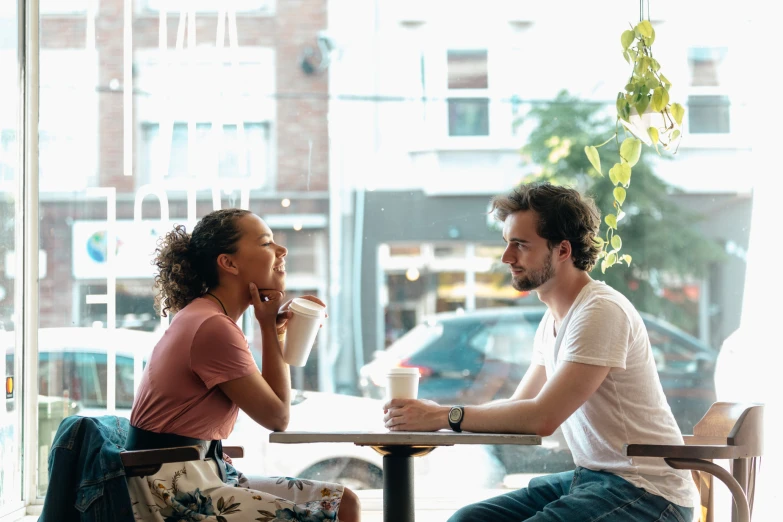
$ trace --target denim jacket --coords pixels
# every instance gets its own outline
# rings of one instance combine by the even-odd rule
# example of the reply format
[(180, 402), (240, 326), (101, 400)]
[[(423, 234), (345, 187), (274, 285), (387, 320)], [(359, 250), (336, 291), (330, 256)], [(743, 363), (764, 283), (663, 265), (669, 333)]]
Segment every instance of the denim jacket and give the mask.
[(132, 522), (134, 518), (124, 470), (120, 454), (123, 450), (130, 422), (125, 418), (113, 416), (87, 417), (72, 416), (63, 420), (58, 428), (50, 453), (48, 462), (49, 482), (42, 513), (39, 522), (81, 521), (86, 522)]
[[(63, 420), (58, 428), (50, 453), (48, 466), (49, 482), (42, 513), (39, 522), (63, 522), (67, 521), (96, 522), (135, 522), (124, 470), (121, 458), (130, 425), (128, 419), (114, 416), (87, 417), (71, 416)], [(231, 465), (226, 462), (227, 484), (233, 486), (247, 487), (246, 478)]]

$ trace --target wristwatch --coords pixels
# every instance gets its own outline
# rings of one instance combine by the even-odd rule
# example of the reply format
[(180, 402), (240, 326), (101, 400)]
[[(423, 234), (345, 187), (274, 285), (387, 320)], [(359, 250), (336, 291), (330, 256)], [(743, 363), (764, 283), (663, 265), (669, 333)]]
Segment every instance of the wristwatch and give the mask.
[(448, 417), (448, 421), (450, 426), (453, 431), (457, 432), (461, 432), (461, 423), (464, 417), (464, 406), (454, 406), (449, 410)]

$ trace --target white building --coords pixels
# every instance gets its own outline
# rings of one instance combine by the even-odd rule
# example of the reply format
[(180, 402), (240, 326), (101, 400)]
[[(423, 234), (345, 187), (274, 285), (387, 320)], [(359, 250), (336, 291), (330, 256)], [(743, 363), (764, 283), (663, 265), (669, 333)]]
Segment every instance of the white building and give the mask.
[[(329, 33), (340, 50), (330, 68), (330, 123), (332, 192), (342, 193), (344, 228), (358, 238), (349, 254), (361, 265), (362, 348), (357, 357), (379, 349), (426, 314), (449, 309), (491, 306), (509, 297), (489, 270), (499, 257), (500, 238), (479, 218), (491, 196), (505, 191), (537, 169), (519, 156), (534, 122), (513, 125), (534, 105), (553, 99), (562, 88), (585, 101), (607, 103), (607, 111), (613, 111), (614, 100), (630, 71), (620, 50), (620, 32), (639, 20), (639, 6), (630, 2), (602, 2), (600, 11), (584, 2), (545, 4), (530, 1), (502, 2), (389, 1), (359, 2), (332, 0), (329, 4)], [(687, 107), (681, 144), (674, 161), (661, 161), (655, 173), (675, 188), (674, 200), (705, 217), (701, 231), (726, 247), (727, 260), (714, 267), (707, 280), (690, 282), (698, 288), (699, 327), (696, 335), (716, 346), (739, 325), (751, 203), (751, 177), (742, 175), (750, 166), (750, 113), (748, 103), (749, 16), (737, 7), (716, 9), (705, 1), (682, 5), (669, 1), (652, 4), (650, 14), (657, 36), (653, 49), (672, 85), (671, 98)]]

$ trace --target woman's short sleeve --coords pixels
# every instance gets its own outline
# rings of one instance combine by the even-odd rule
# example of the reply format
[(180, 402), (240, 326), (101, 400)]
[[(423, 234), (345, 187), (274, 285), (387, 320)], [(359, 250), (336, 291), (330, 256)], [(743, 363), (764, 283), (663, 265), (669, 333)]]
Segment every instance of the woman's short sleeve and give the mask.
[(237, 325), (229, 317), (220, 315), (209, 318), (202, 324), (194, 337), (191, 352), (190, 368), (204, 383), (210, 389), (216, 385), (252, 374), (259, 371), (250, 351), (247, 340)]

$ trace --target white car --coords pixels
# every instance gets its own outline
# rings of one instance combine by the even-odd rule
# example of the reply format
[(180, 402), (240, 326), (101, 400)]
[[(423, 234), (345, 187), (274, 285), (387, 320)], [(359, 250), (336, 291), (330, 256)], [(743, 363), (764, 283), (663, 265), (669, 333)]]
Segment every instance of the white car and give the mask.
[[(81, 327), (64, 327), (60, 328), (42, 328), (38, 330), (38, 384), (41, 403), (62, 403), (61, 409), (68, 415), (72, 412), (82, 415), (104, 415), (107, 407), (107, 346), (113, 346), (116, 356), (115, 383), (115, 403), (118, 414), (128, 416), (134, 396), (134, 371), (139, 376), (161, 334), (156, 332), (121, 329), (108, 330), (103, 328)], [(6, 373), (10, 375), (14, 371), (12, 363), (15, 345), (15, 332), (4, 332), (0, 338), (0, 345), (6, 353)]]
[[(107, 345), (116, 348), (116, 414), (129, 418), (134, 394), (134, 371), (140, 373), (161, 333), (120, 329), (112, 331), (99, 328), (75, 327), (70, 328), (44, 328), (39, 330), (39, 385), (41, 410), (39, 437), (40, 452), (45, 455), (62, 417), (72, 414), (94, 416), (106, 414)], [(246, 475), (293, 476), (342, 483), (357, 490), (382, 488), (382, 456), (370, 448), (346, 444), (269, 444), (268, 431), (240, 412), (234, 431), (224, 444), (244, 446), (246, 456), (234, 463)], [(414, 468), (417, 492), (432, 494), (453, 490), (453, 477), (459, 476), (461, 487), (487, 488), (501, 486), (504, 472), (502, 465), (484, 446), (441, 447), (426, 456), (415, 459)], [(289, 431), (333, 430), (338, 431), (383, 431), (382, 400), (327, 393), (294, 391)], [(3, 339), (9, 360), (13, 350), (14, 334), (8, 331)], [(45, 458), (39, 471), (45, 476)]]
[[(268, 432), (241, 411), (234, 430), (224, 444), (244, 446), (245, 458), (235, 461), (234, 465), (246, 475), (287, 476), (341, 483), (354, 489), (382, 489), (382, 456), (369, 447), (362, 447), (347, 443), (279, 444), (269, 443)], [(417, 494), (430, 496), (448, 493), (453, 494), (454, 477), (459, 477), (460, 488), (497, 488), (502, 486), (505, 471), (498, 459), (483, 446), (463, 445), (438, 448), (426, 456), (416, 457), (414, 461), (414, 479)], [(288, 431), (384, 431), (382, 400), (318, 392), (295, 392)]]

